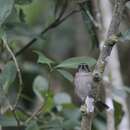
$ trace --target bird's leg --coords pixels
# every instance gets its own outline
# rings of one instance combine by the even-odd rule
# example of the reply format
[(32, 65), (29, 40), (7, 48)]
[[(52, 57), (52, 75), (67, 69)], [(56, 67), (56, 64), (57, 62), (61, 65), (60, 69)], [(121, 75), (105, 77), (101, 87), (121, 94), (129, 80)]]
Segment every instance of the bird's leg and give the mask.
[(84, 105), (81, 105), (80, 110), (83, 115), (86, 115), (87, 113), (87, 108), (86, 104), (82, 104)]
[(87, 96), (85, 100), (85, 104), (83, 105), (81, 105), (80, 111), (84, 114), (90, 113), (94, 112), (94, 98), (89, 96)]

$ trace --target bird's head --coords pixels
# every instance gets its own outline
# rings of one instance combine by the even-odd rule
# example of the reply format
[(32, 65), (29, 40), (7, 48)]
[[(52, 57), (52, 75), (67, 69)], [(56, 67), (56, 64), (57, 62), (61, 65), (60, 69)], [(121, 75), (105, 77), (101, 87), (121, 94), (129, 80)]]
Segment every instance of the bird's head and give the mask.
[(90, 69), (88, 65), (84, 63), (80, 64), (78, 66), (78, 72), (90, 72)]

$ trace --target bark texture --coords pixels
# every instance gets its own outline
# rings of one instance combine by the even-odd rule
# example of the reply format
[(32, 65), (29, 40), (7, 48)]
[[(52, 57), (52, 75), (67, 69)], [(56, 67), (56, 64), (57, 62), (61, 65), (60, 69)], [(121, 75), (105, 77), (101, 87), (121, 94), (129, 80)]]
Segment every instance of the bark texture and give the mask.
[[(115, 4), (114, 8), (111, 22), (107, 35), (106, 39), (104, 43), (104, 45), (101, 51), (100, 50), (100, 54), (96, 65), (93, 73), (93, 77), (94, 81), (93, 79), (94, 84), (96, 84), (97, 86), (97, 91), (98, 89), (98, 85), (99, 87), (98, 83), (99, 84), (102, 79), (103, 73), (105, 69), (105, 67), (107, 63), (106, 60), (107, 62), (107, 57), (109, 57), (111, 53), (113, 47), (118, 41), (118, 37), (115, 35), (117, 34), (120, 23), (122, 16), (125, 5), (125, 3), (128, 1), (126, 0), (116, 0), (115, 3)], [(88, 113), (87, 115), (82, 117), (81, 126), (81, 130), (91, 130), (91, 128), (93, 120), (95, 113), (91, 113), (90, 116)]]

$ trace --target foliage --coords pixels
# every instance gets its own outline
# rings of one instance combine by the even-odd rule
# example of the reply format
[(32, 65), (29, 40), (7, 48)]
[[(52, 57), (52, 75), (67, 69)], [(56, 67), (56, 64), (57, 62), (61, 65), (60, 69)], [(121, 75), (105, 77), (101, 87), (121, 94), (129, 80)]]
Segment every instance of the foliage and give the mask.
[(10, 14), (14, 5), (14, 0), (6, 0), (2, 1), (2, 0), (0, 2), (0, 26), (4, 23), (6, 19)]
[[(95, 53), (96, 51), (89, 50), (88, 41), (84, 44), (86, 45), (85, 52), (81, 52), (85, 47), (78, 46), (77, 33), (79, 30), (76, 24), (75, 16), (71, 17), (73, 14), (81, 12), (85, 24), (85, 28), (89, 34), (89, 37), (92, 43), (93, 50), (98, 42), (96, 35), (92, 12), (88, 1), (86, 5), (82, 1), (66, 0), (0, 0), (0, 71), (0, 125), (5, 126), (17, 126), (19, 123), (25, 126), (27, 130), (80, 130), (81, 114), (79, 108), (80, 101), (75, 95), (73, 86), (74, 74), (79, 64), (84, 63), (88, 64), (90, 68), (93, 68), (96, 63), (96, 54), (92, 57), (90, 53)], [(122, 108), (120, 104), (114, 101), (115, 109), (116, 107), (115, 116), (116, 128), (121, 121), (123, 114)], [(106, 122), (100, 120), (100, 118), (104, 117), (104, 112), (102, 117), (97, 117), (94, 123), (94, 128), (103, 130), (106, 126)], [(16, 63), (4, 45), (4, 42), (2, 38), (5, 33), (7, 36), (7, 44), (20, 66), (17, 67)], [(118, 37), (122, 41), (129, 40), (129, 30), (123, 33)], [(125, 95), (127, 93), (120, 91), (119, 95), (116, 89), (116, 95), (113, 91), (113, 96)], [(19, 74), (22, 74), (21, 85), (19, 82)], [(125, 88), (128, 93), (129, 93), (129, 89)], [(78, 39), (82, 40), (82, 36)]]

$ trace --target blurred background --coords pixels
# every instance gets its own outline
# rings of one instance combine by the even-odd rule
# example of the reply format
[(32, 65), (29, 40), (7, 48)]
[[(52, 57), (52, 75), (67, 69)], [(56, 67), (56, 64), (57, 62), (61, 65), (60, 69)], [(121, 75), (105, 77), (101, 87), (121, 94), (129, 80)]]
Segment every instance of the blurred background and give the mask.
[[(16, 115), (19, 121), (28, 124), (26, 130), (80, 130), (81, 113), (79, 109), (81, 104), (81, 102), (75, 94), (74, 91), (73, 77), (76, 71), (76, 67), (68, 67), (64, 66), (57, 70), (55, 66), (72, 57), (81, 57), (85, 56), (93, 59), (93, 63), (98, 58), (103, 42), (107, 35), (107, 31), (110, 23), (114, 6), (116, 0), (91, 0), (86, 2), (85, 0), (17, 0), (13, 3), (13, 7), (10, 14), (2, 24), (2, 29), (6, 34), (8, 41), (8, 45), (16, 56), (21, 71), (23, 83), (22, 87), (22, 91), (16, 107)], [(130, 130), (130, 93), (130, 50), (130, 43), (129, 45), (130, 36), (128, 31), (124, 36), (122, 41), (113, 49), (112, 54), (108, 59), (108, 65), (106, 68), (104, 75), (104, 80), (110, 83), (106, 90), (106, 102), (112, 109), (111, 111), (99, 113), (95, 119), (93, 125), (93, 130), (118, 130)], [(0, 117), (0, 123), (2, 126), (11, 125), (16, 125), (16, 120), (10, 111), (6, 110), (7, 104), (1, 101), (3, 112)], [(9, 85), (7, 94), (10, 101), (13, 104), (19, 90), (19, 79), (18, 74)], [(119, 32), (125, 32), (129, 29), (130, 19), (130, 2), (127, 2), (119, 30)], [(0, 67), (1, 73), (10, 60), (11, 56), (1, 42), (0, 47)], [(50, 26), (53, 21), (56, 21), (61, 14), (60, 21)], [(27, 47), (26, 45), (33, 39), (34, 41), (31, 46)], [(78, 59), (75, 60), (68, 63), (70, 64), (79, 63)], [(10, 71), (10, 76), (16, 75), (16, 72), (8, 70)], [(93, 70), (95, 62), (89, 67)], [(25, 45), (27, 48), (26, 48), (19, 52)], [(74, 11), (71, 16), (67, 15)], [(85, 15), (84, 8), (87, 13)]]

